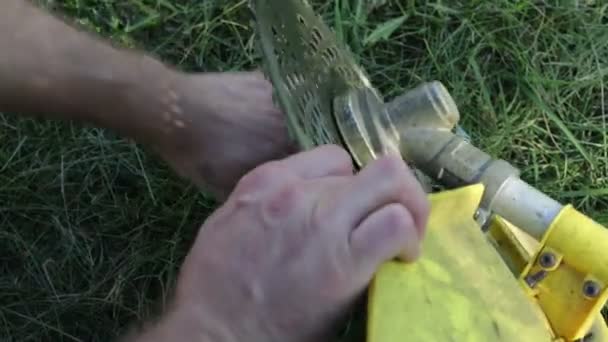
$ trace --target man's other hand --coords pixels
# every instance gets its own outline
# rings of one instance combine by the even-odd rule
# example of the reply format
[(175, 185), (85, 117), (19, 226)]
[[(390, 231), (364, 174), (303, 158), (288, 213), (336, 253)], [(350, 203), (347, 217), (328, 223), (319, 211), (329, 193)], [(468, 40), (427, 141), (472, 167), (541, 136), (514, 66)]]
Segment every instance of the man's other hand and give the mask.
[(259, 165), (274, 160), (286, 157), (296, 151), (295, 145), (289, 141), (283, 113), (272, 102), (272, 86), (260, 72), (236, 72), (225, 73), (182, 74), (177, 82), (177, 88), (173, 98), (167, 96), (167, 101), (176, 103), (169, 106), (167, 122), (168, 133), (158, 140), (157, 149), (174, 170), (202, 188), (210, 191), (222, 200), (230, 194), (241, 177)]
[(168, 336), (207, 337), (209, 341), (320, 341), (366, 288), (380, 264), (397, 256), (409, 263), (418, 257), (429, 211), (426, 195), (410, 170), (400, 158), (384, 157), (372, 163), (357, 175), (353, 175), (351, 160), (346, 152), (336, 146), (325, 146), (278, 161), (267, 163), (255, 169), (242, 178), (225, 204), (204, 225), (181, 271), (173, 310), (159, 327)]

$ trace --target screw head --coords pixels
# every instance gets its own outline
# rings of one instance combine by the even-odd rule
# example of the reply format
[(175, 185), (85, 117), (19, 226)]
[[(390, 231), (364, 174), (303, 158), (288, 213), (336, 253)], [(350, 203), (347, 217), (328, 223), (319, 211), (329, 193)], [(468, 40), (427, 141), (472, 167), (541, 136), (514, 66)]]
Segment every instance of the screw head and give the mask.
[(556, 255), (550, 252), (544, 252), (539, 258), (539, 263), (541, 267), (546, 268), (550, 268), (554, 267), (557, 261)]
[(595, 298), (599, 296), (601, 291), (600, 285), (596, 282), (591, 280), (589, 280), (584, 283), (583, 288), (583, 295), (589, 298)]

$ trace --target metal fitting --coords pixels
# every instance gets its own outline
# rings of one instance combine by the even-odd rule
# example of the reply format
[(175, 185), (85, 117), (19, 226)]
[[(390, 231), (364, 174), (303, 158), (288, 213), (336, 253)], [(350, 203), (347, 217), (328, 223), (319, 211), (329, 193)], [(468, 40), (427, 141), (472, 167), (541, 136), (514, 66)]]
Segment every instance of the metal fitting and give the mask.
[(596, 298), (600, 295), (601, 291), (601, 286), (596, 282), (592, 280), (587, 280), (583, 285), (583, 295), (586, 297), (591, 299)]
[(550, 269), (554, 267), (555, 266), (557, 261), (557, 257), (553, 253), (549, 252), (545, 252), (540, 255), (539, 260), (539, 264), (542, 268), (546, 269)]

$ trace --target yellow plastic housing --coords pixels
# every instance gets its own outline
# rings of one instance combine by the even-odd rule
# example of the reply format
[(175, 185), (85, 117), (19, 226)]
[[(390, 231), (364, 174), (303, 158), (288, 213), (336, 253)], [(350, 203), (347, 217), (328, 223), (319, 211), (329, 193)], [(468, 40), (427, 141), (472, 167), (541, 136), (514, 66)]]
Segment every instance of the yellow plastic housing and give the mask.
[[(584, 342), (608, 342), (608, 327), (602, 314), (598, 312), (599, 306), (592, 307), (590, 311), (583, 315), (579, 314), (574, 318), (569, 309), (561, 310), (554, 305), (559, 303), (575, 308), (579, 303), (568, 303), (565, 299), (550, 300), (546, 294), (542, 296), (545, 300), (541, 302), (537, 300), (538, 293), (543, 291), (558, 295), (566, 292), (566, 298), (570, 297), (572, 293), (580, 294), (580, 288), (575, 291), (571, 291), (571, 282), (564, 283), (552, 281), (541, 286), (535, 291), (527, 291), (531, 300), (539, 305), (546, 305), (547, 308), (540, 307), (547, 314), (557, 314), (557, 319), (553, 319), (554, 336), (561, 335), (561, 339), (556, 337), (556, 341), (577, 341), (581, 335), (585, 337)], [(488, 239), (494, 246), (511, 270), (514, 277), (521, 277), (525, 270), (529, 272), (532, 267), (527, 265), (537, 262), (534, 258), (538, 256), (539, 252), (542, 248), (541, 242), (534, 239), (517, 227), (500, 217), (496, 216), (492, 220), (489, 228)], [(554, 290), (546, 285), (555, 285), (563, 290)], [(564, 332), (574, 332), (570, 338), (566, 338)], [(559, 216), (552, 227), (556, 227), (561, 221)], [(590, 329), (587, 329), (589, 323), (588, 319), (592, 319), (593, 323)], [(588, 301), (581, 296), (577, 300), (584, 302)], [(528, 284), (521, 282), (524, 289), (528, 288)], [(588, 222), (588, 219), (584, 219), (580, 222)], [(567, 216), (574, 217), (579, 215)], [(571, 227), (576, 226), (567, 224)], [(569, 208), (566, 212), (571, 211)]]
[(421, 258), (416, 263), (406, 264), (395, 261), (384, 264), (379, 270), (371, 286), (369, 299), (368, 342), (437, 341), (500, 341), (511, 342), (532, 341), (536, 342), (553, 341), (552, 332), (541, 310), (522, 290), (518, 282), (473, 218), (481, 200), (484, 190), (483, 185), (475, 185), (461, 189), (430, 195), (431, 213)]
[[(541, 242), (541, 247), (526, 268), (520, 278), (523, 287), (528, 289), (529, 294), (537, 300), (550, 322), (557, 335), (567, 341), (573, 341), (586, 337), (608, 297), (608, 230), (588, 217), (576, 210), (571, 206), (566, 206), (554, 221)], [(544, 253), (549, 253), (555, 257), (556, 263), (551, 267), (543, 266), (539, 260)], [(525, 280), (528, 276), (542, 273), (546, 272), (544, 278), (535, 286), (530, 287)], [(591, 281), (595, 285), (597, 290), (593, 296), (585, 295), (585, 286)]]

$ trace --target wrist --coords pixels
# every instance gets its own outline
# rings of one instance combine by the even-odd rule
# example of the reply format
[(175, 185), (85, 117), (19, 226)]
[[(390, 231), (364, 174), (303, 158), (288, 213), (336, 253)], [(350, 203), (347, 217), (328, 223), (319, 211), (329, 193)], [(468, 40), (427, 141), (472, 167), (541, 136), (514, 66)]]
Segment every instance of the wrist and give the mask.
[(136, 68), (135, 72), (113, 81), (109, 87), (113, 87), (113, 90), (108, 90), (108, 104), (98, 108), (92, 115), (93, 123), (115, 131), (121, 135), (146, 145), (161, 145), (174, 136), (173, 127), (176, 123), (176, 117), (181, 111), (181, 84), (185, 78), (183, 74), (149, 57), (141, 56), (142, 60)]

